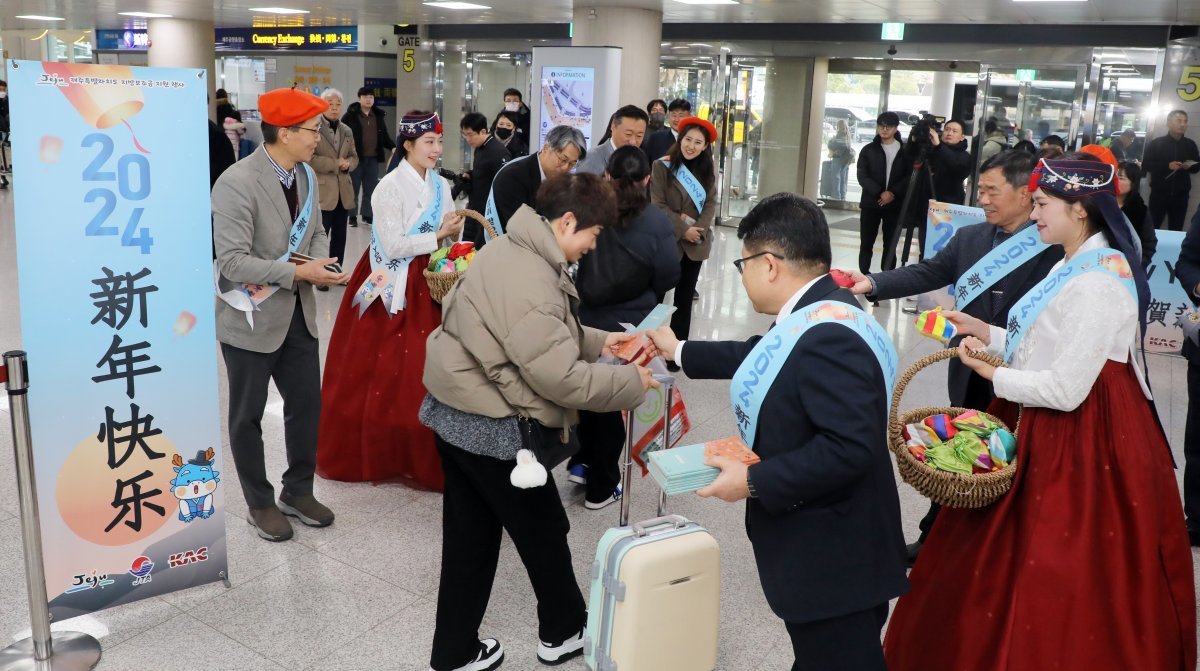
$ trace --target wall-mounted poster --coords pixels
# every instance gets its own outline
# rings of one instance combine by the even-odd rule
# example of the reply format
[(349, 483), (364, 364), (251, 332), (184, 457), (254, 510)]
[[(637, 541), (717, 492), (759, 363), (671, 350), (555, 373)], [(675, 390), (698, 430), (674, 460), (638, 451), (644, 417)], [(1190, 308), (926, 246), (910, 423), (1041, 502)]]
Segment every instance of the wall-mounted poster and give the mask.
[[(577, 128), (584, 134), (586, 146), (592, 146), (592, 118), (594, 79), (594, 68), (581, 67), (543, 66), (541, 76), (540, 98), (541, 110), (538, 148), (544, 144), (547, 133), (556, 126), (565, 125)], [(537, 151), (533, 146), (530, 151)]]

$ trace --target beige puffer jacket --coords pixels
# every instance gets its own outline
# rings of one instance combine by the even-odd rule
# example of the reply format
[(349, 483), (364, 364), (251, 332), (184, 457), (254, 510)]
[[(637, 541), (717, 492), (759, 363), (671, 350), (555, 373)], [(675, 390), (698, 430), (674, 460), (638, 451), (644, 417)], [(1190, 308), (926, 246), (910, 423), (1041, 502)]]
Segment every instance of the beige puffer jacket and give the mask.
[(494, 418), (518, 415), (534, 418), (549, 427), (567, 427), (578, 423), (578, 409), (603, 412), (635, 408), (645, 396), (636, 367), (597, 364), (607, 333), (581, 325), (577, 317), (579, 297), (567, 270), (567, 261), (547, 222), (528, 206), (522, 206), (510, 220), (507, 233), (479, 250), (470, 267), (443, 301), (442, 325), (429, 335), (423, 383), (436, 400), (462, 411)]

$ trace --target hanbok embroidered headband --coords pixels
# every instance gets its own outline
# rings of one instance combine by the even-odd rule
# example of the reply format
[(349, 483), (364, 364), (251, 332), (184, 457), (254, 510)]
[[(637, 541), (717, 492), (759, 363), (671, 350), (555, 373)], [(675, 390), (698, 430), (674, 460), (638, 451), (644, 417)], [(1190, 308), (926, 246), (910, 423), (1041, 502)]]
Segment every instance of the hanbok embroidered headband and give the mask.
[(415, 139), (427, 133), (433, 132), (441, 134), (444, 131), (437, 114), (423, 115), (406, 115), (403, 116), (399, 125), (399, 135), (404, 138), (411, 139)]
[(1106, 193), (1116, 198), (1117, 190), (1116, 168), (1109, 164), (1091, 161), (1069, 160), (1052, 160), (1042, 159), (1032, 172), (1029, 184), (1030, 191), (1041, 189), (1067, 199), (1072, 199)]

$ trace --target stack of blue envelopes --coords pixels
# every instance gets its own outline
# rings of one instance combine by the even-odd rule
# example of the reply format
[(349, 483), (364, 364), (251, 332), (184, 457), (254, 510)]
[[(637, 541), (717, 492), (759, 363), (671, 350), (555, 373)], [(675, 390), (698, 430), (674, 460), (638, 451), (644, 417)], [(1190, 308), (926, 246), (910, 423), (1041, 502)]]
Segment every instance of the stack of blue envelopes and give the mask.
[(649, 455), (648, 471), (663, 490), (669, 495), (692, 492), (711, 484), (721, 472), (718, 468), (705, 465), (706, 453), (706, 444), (701, 443), (657, 451)]

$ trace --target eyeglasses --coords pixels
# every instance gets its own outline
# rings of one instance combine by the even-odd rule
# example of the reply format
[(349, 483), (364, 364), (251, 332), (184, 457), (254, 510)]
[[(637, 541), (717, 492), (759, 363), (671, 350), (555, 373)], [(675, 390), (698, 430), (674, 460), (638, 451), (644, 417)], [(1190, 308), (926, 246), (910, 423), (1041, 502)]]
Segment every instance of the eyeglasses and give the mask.
[(737, 259), (732, 262), (737, 269), (740, 275), (744, 273), (744, 264), (748, 261), (769, 254), (781, 260), (787, 260), (786, 257), (771, 251), (764, 251), (762, 252), (745, 257)]
[(318, 125), (314, 128), (310, 128), (299, 126), (288, 127), (293, 130), (302, 130), (311, 132), (319, 136), (323, 128), (323, 124), (318, 123)]
[(558, 150), (554, 150), (554, 153), (557, 159), (561, 164), (565, 165), (568, 169), (573, 168), (578, 164), (579, 160), (571, 160), (565, 156), (563, 152)]

